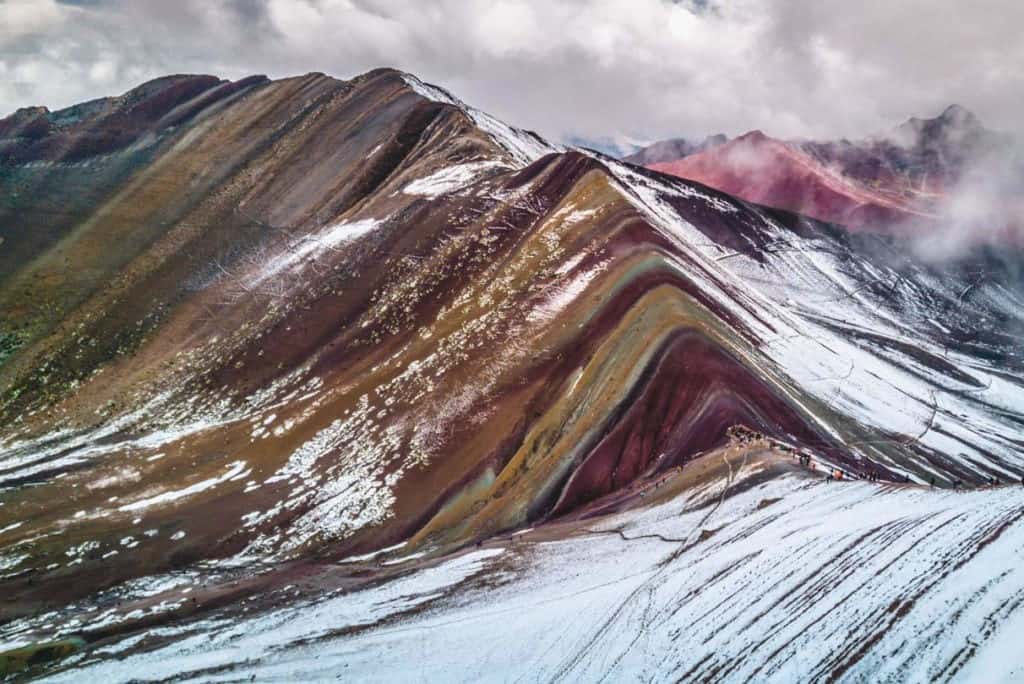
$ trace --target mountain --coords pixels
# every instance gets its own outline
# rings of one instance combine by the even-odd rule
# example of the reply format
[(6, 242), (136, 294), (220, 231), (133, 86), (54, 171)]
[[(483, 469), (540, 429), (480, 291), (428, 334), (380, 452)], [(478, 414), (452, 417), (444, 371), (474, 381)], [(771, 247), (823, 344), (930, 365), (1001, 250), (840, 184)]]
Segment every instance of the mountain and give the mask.
[[(983, 184), (996, 179), (1014, 178), (1017, 192), (1024, 186), (1024, 166), (1008, 157), (1015, 148), (1009, 137), (986, 129), (974, 115), (955, 104), (933, 119), (911, 119), (887, 135), (861, 141), (782, 141), (755, 131), (707, 150), (680, 148), (677, 153), (647, 155), (645, 150), (627, 160), (679, 177), (691, 179), (751, 201), (791, 211), (858, 230), (907, 233), (932, 232), (935, 225), (951, 221), (956, 199), (969, 189), (968, 180), (981, 175)], [(992, 196), (993, 213), (1016, 229), (1021, 214), (1009, 196)], [(956, 226), (963, 230), (975, 230), (976, 226)], [(990, 222), (991, 214), (981, 218)]]
[(641, 146), (627, 139), (621, 139), (609, 137), (602, 137), (592, 138), (576, 136), (570, 136), (564, 141), (567, 146), (581, 148), (609, 156), (620, 158), (637, 151)]
[(870, 184), (853, 179), (849, 174), (835, 171), (832, 158), (823, 158), (814, 154), (815, 150), (770, 138), (755, 130), (711, 151), (692, 155), (676, 161), (653, 164), (652, 169), (697, 181), (753, 202), (784, 209), (829, 222), (862, 229), (877, 225), (896, 226), (915, 218), (937, 218), (937, 214), (931, 213), (928, 199), (935, 195), (920, 191), (914, 186), (900, 185), (900, 179), (893, 177)]
[(933, 119), (912, 118), (895, 129), (889, 136), (897, 146), (886, 148), (893, 165), (900, 164), (909, 169), (911, 176), (936, 175), (949, 181), (955, 181), (959, 173), (971, 159), (981, 153), (994, 151), (999, 145), (1009, 143), (1009, 139), (985, 128), (981, 122), (973, 113), (954, 103)]
[(23, 110), (0, 122), (0, 341), (0, 669), (55, 679), (408, 679), (412, 673), (455, 679), (862, 680), (1009, 678), (1020, 674), (1013, 646), (1022, 619), (1024, 361), (1019, 343), (1024, 307), (1018, 262), (1005, 250), (982, 250), (954, 263), (923, 262), (898, 238), (849, 231), (591, 152), (562, 149), (402, 72), (381, 68), (345, 82), (319, 73), (279, 80), (177, 76), (63, 111)]
[(674, 161), (721, 146), (728, 142), (728, 138), (723, 134), (715, 134), (707, 137), (699, 143), (695, 143), (683, 138), (675, 138), (656, 142), (622, 157), (624, 161), (635, 164), (647, 166), (659, 163)]

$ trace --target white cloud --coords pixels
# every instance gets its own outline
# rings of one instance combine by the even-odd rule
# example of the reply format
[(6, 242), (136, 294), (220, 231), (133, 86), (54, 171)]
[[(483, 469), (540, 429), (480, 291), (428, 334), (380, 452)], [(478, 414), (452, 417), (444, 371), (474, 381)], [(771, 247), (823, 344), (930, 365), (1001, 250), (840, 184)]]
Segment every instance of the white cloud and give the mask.
[(48, 30), (62, 23), (63, 16), (57, 3), (52, 0), (4, 0), (0, 5), (0, 41), (0, 45), (17, 40), (25, 36)]
[(31, 104), (58, 106), (127, 89), (144, 79), (168, 73), (203, 72), (234, 78), (253, 73), (281, 76), (316, 70), (345, 78), (378, 66), (395, 66), (450, 88), (466, 101), (510, 121), (555, 137), (577, 136), (649, 139), (723, 131), (732, 135), (757, 127), (776, 135), (855, 136), (886, 128), (912, 115), (935, 115), (953, 100), (976, 111), (990, 126), (1019, 129), (1024, 88), (1024, 41), (1019, 40), (1024, 4), (1013, 0), (960, 1), (728, 0), (706, 3), (659, 0), (419, 0), (229, 0), (213, 3), (203, 0), (0, 0), (0, 110)]

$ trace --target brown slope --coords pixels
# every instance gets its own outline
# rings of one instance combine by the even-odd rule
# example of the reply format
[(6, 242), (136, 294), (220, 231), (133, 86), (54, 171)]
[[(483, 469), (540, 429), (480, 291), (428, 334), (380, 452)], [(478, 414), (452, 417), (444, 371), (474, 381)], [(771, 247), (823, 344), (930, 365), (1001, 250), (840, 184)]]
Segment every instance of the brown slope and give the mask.
[[(16, 270), (0, 295), (0, 329), (18, 334), (21, 351), (0, 369), (0, 381), (10, 392), (17, 388), (23, 402), (31, 399), (32, 390), (56, 397), (64, 386), (91, 373), (99, 363), (131, 350), (150, 327), (183, 297), (202, 287), (222, 268), (231, 267), (242, 253), (281, 235), (288, 226), (321, 221), (319, 212), (335, 215), (356, 203), (404, 156), (439, 109), (412, 94), (396, 74), (381, 71), (352, 84), (317, 75), (275, 82), (198, 121), (166, 142), (158, 156), (134, 174), (112, 198), (80, 216), (74, 230)], [(68, 342), (68, 331), (74, 329), (79, 338), (90, 340), (88, 351)], [(392, 141), (371, 160), (365, 157), (379, 140)], [(45, 214), (37, 219), (40, 230), (50, 226)], [(24, 225), (24, 233), (36, 232), (36, 225)], [(13, 403), (10, 412), (25, 404)]]

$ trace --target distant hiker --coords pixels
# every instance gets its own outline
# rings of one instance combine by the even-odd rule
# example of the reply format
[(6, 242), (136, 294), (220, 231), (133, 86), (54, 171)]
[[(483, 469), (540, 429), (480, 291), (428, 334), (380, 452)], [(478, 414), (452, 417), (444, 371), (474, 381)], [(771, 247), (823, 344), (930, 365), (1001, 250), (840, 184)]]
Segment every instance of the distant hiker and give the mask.
[(960, 479), (956, 479), (953, 483), (953, 487), (956, 491), (960, 489), (962, 485), (962, 481)]
[(932, 488), (936, 487), (935, 486), (935, 477), (933, 476), (931, 476), (929, 482), (929, 486)]
[(826, 478), (826, 482), (832, 482), (834, 478), (834, 472), (830, 470)]

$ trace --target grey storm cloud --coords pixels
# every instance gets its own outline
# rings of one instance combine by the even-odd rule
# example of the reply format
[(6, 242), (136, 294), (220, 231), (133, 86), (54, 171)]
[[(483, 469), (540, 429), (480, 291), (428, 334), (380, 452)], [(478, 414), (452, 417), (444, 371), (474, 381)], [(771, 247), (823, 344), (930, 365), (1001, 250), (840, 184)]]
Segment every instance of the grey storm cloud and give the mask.
[(170, 73), (211, 73), (231, 79), (258, 72), (277, 77), (319, 70), (343, 78), (380, 66), (394, 66), (451, 89), (461, 98), (507, 120), (552, 137), (646, 141), (678, 135), (733, 134), (756, 128), (778, 136), (859, 136), (886, 129), (913, 115), (934, 116), (953, 101), (974, 110), (989, 126), (1019, 133), (1024, 105), (1024, 42), (1019, 39), (1024, 7), (1018, 0), (899, 0), (688, 0), (227, 0), (0, 0), (0, 111), (36, 103), (56, 107), (125, 90), (149, 78)]

